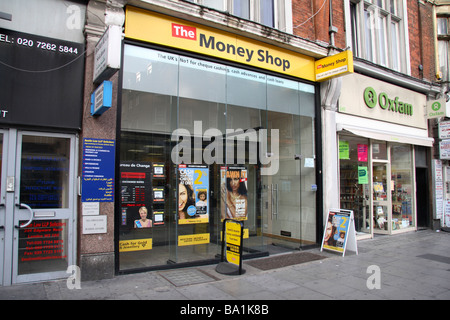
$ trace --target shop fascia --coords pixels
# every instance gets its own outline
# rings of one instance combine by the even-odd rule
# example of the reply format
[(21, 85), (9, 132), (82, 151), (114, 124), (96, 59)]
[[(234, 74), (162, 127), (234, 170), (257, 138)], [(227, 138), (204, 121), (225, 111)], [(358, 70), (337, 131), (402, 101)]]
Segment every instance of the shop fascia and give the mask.
[(392, 99), (384, 91), (377, 95), (377, 92), (371, 87), (367, 87), (364, 91), (364, 101), (367, 107), (374, 108), (378, 105), (383, 110), (394, 112), (411, 116), (413, 115), (413, 108), (412, 104), (400, 101), (398, 96)]
[(202, 25), (133, 7), (128, 7), (126, 13), (125, 34), (126, 38), (158, 44), (236, 62), (241, 63), (312, 81), (315, 81), (314, 66), (314, 58), (276, 46)]

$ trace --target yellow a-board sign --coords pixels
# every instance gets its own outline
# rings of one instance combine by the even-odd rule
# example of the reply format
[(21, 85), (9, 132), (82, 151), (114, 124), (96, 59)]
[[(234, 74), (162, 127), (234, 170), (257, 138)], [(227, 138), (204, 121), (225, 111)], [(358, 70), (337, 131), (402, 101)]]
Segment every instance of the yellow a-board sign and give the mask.
[[(241, 274), (245, 272), (242, 268), (242, 253), (243, 243), (244, 225), (243, 221), (231, 219), (223, 219), (222, 242), (221, 261), (216, 268), (217, 272), (225, 274)], [(226, 252), (224, 251), (226, 246)], [(225, 259), (225, 254), (226, 256), (226, 262)]]
[(242, 227), (240, 223), (233, 223), (230, 219), (226, 225), (225, 229), (226, 243), (226, 258), (229, 263), (232, 263), (238, 266), (240, 265), (241, 249), (242, 231)]
[(337, 54), (315, 61), (315, 81), (324, 81), (334, 77), (354, 72), (353, 63), (353, 55), (352, 51), (348, 50)]

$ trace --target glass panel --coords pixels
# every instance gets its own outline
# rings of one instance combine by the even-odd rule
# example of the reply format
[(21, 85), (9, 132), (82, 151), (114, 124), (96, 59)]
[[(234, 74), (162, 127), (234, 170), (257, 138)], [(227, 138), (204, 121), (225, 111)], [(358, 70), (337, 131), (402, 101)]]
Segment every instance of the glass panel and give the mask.
[(447, 35), (448, 33), (448, 18), (437, 18), (437, 34), (440, 35)]
[[(223, 65), (195, 59), (180, 57), (179, 78), (180, 95), (179, 100), (179, 115), (178, 128), (190, 133), (191, 157), (185, 157), (187, 150), (183, 155), (183, 163), (188, 165), (185, 169), (181, 165), (178, 171), (178, 215), (176, 255), (173, 249), (171, 253), (171, 260), (175, 262), (183, 262), (207, 259), (212, 259), (215, 255), (220, 253), (220, 239), (221, 225), (219, 217), (218, 202), (220, 198), (220, 165), (224, 163), (223, 140), (223, 133), (225, 133), (226, 115), (225, 102), (226, 92), (226, 69)], [(200, 194), (209, 188), (212, 192), (207, 194), (207, 201), (210, 205), (209, 212), (205, 213), (200, 208)]]
[(274, 27), (274, 5), (273, 0), (260, 0), (260, 23), (269, 27)]
[(224, 0), (203, 0), (203, 5), (208, 7), (213, 8), (218, 10), (223, 11), (225, 10), (224, 5)]
[(176, 171), (171, 159), (171, 152), (175, 143), (171, 139), (172, 132), (176, 128), (177, 118), (178, 70), (179, 57), (163, 52), (125, 45), (122, 103), (122, 125), (120, 152), (120, 173), (121, 201), (119, 237), (119, 266), (120, 270), (143, 268), (156, 265), (166, 265), (170, 257), (169, 252), (170, 244), (176, 243), (176, 236), (173, 227), (175, 221), (173, 213), (177, 196), (167, 186), (176, 185)]
[(392, 60), (392, 69), (400, 71), (399, 54), (399, 35), (398, 37), (399, 31), (399, 26), (397, 22), (391, 22), (391, 36)]
[(369, 208), (370, 186), (371, 176), (370, 178), (368, 139), (352, 136), (341, 135), (339, 139), (340, 154), (340, 198), (341, 208), (346, 209), (353, 210), (355, 219), (355, 228), (358, 233), (370, 233), (371, 225), (371, 221)]
[(388, 218), (388, 207), (384, 205), (376, 204), (378, 205), (374, 205), (373, 209), (374, 215), (374, 230), (379, 231), (384, 231), (388, 232), (389, 231)]
[(372, 15), (373, 11), (368, 12), (370, 11), (369, 10), (365, 8), (364, 10), (365, 34), (365, 58), (368, 60), (372, 61), (373, 59), (373, 37), (372, 33), (373, 27)]
[(26, 204), (35, 209), (54, 208), (67, 208), (69, 204), (69, 182), (70, 148), (70, 139), (66, 138), (62, 138), (38, 136), (30, 136), (24, 135), (22, 141), (21, 166), (20, 197), (20, 202)]
[(359, 21), (359, 17), (357, 13), (357, 5), (354, 3), (350, 2), (351, 18), (351, 22), (352, 42), (352, 49), (355, 55), (355, 56), (359, 57), (360, 56), (359, 49), (359, 45), (360, 39), (358, 23)]
[(267, 88), (267, 79), (266, 75), (241, 69), (230, 68), (227, 77), (227, 130), (226, 161), (229, 173), (234, 167), (239, 172), (247, 172), (247, 180), (240, 184), (246, 189), (247, 194), (231, 188), (229, 177), (226, 182), (228, 187), (221, 194), (227, 201), (225, 208), (225, 201), (222, 202), (223, 218), (225, 218), (225, 209), (229, 218), (233, 206), (239, 201), (246, 200), (247, 205), (244, 226), (248, 230), (249, 238), (245, 240), (246, 244), (244, 248), (246, 252), (256, 250), (264, 250), (263, 244), (261, 192), (261, 172), (259, 164), (258, 145), (258, 139), (261, 128), (266, 128), (267, 118), (266, 108)]
[(378, 47), (379, 51), (379, 55), (380, 61), (379, 62), (382, 66), (387, 64), (387, 46), (386, 25), (386, 17), (382, 16), (378, 13), (378, 18), (377, 26), (378, 34), (379, 45)]
[(450, 42), (448, 41), (438, 41), (439, 64), (440, 69), (442, 73), (442, 81), (448, 81), (450, 76), (450, 53), (449, 55), (450, 49)]
[(415, 226), (414, 215), (414, 209), (412, 197), (414, 195), (412, 171), (412, 158), (411, 145), (393, 144), (391, 146), (391, 181), (392, 203), (392, 230), (396, 230), (406, 228), (411, 226)]
[(395, 14), (393, 15), (397, 14), (397, 0), (390, 0), (390, 13)]
[(372, 158), (375, 160), (387, 160), (387, 145), (385, 141), (379, 141), (376, 140), (372, 141)]
[[(67, 270), (68, 264), (68, 250), (69, 246), (68, 241), (68, 220), (36, 220), (26, 227), (19, 230), (18, 267), (18, 275), (44, 272), (63, 271)], [(20, 221), (21, 224), (27, 221)]]
[(248, 0), (233, 0), (233, 15), (235, 15), (244, 19), (249, 19), (250, 17), (250, 1)]
[(374, 222), (375, 223), (374, 228), (376, 230), (388, 230), (389, 213), (387, 205), (388, 198), (387, 173), (387, 164), (377, 164), (373, 163), (373, 184)]

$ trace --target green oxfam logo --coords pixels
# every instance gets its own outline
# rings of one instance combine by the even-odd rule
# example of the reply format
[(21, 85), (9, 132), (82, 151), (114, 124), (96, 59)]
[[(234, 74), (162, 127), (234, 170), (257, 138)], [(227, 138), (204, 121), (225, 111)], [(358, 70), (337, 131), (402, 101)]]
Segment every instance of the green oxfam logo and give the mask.
[(377, 100), (377, 95), (374, 89), (370, 87), (367, 87), (364, 92), (364, 100), (366, 104), (369, 108), (373, 108), (376, 106)]
[(389, 111), (406, 115), (413, 116), (413, 108), (412, 104), (404, 103), (406, 102), (399, 101), (399, 96), (392, 99), (386, 93), (382, 92), (378, 95), (376, 91), (371, 87), (367, 87), (364, 91), (364, 101), (367, 107), (373, 109), (378, 105), (383, 110)]
[(431, 107), (433, 111), (439, 111), (441, 107), (441, 103), (437, 101), (435, 102), (431, 105)]

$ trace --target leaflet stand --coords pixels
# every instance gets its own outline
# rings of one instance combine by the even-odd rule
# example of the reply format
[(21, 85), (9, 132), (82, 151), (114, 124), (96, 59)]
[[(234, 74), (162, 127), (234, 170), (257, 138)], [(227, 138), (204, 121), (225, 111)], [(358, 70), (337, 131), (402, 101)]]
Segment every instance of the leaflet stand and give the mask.
[[(242, 269), (242, 257), (243, 223), (239, 221), (231, 219), (226, 219), (223, 221), (222, 236), (221, 261), (216, 267), (216, 272), (227, 275), (240, 275), (245, 273), (245, 270)], [(226, 247), (226, 262), (225, 259), (225, 245)]]
[(356, 235), (353, 212), (352, 210), (338, 209), (330, 209), (327, 216), (321, 247), (321, 252), (325, 247), (325, 249), (341, 253), (344, 257), (346, 249), (353, 251), (358, 254)]

